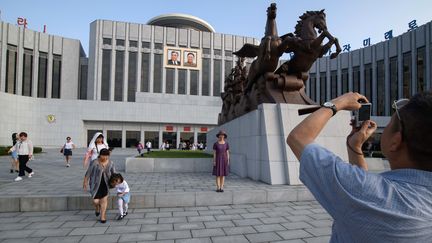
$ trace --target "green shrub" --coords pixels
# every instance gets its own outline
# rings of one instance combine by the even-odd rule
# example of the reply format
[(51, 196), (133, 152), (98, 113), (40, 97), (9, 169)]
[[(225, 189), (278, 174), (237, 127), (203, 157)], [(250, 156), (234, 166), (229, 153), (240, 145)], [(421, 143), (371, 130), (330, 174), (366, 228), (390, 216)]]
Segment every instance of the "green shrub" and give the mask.
[[(3, 155), (8, 155), (8, 152), (11, 147), (12, 146), (0, 146), (0, 156)], [(36, 153), (40, 153), (42, 152), (42, 148), (40, 147), (34, 147), (33, 153), (34, 151), (35, 155)]]

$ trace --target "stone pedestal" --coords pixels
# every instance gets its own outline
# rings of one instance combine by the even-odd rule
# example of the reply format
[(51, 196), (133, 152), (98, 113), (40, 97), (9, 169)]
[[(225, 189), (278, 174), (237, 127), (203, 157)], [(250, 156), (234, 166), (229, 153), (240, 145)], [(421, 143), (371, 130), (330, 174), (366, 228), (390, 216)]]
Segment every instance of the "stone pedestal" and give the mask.
[[(297, 185), (301, 184), (299, 177), (299, 163), (290, 148), (286, 143), (286, 138), (294, 127), (308, 116), (298, 116), (298, 109), (308, 107), (308, 105), (285, 104), (280, 103), (278, 104), (260, 104), (257, 109), (211, 130), (207, 135), (207, 148), (210, 152), (216, 139), (215, 136), (221, 128), (226, 131), (228, 135), (228, 142), (230, 146), (231, 162), (231, 172), (243, 177), (248, 177), (252, 179), (274, 185), (286, 184), (293, 185)], [(346, 137), (350, 131), (350, 113), (346, 111), (342, 111), (337, 113), (329, 122), (315, 141), (337, 154), (343, 159), (347, 161), (348, 157), (346, 147)]]

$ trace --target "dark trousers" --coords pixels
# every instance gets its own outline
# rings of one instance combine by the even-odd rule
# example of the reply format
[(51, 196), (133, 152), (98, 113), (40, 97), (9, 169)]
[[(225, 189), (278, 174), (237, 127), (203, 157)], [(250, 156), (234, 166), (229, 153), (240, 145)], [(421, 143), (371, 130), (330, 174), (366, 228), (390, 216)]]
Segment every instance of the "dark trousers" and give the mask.
[(25, 170), (27, 173), (31, 173), (32, 171), (33, 170), (26, 165), (29, 160), (29, 156), (27, 155), (20, 155), (18, 156), (19, 164), (19, 172), (18, 176), (24, 176), (25, 174)]

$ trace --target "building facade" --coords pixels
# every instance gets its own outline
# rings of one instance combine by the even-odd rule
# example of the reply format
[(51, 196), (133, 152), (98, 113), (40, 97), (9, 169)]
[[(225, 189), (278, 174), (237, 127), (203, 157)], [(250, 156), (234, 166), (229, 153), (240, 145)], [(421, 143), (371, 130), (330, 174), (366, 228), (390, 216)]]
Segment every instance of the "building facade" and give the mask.
[(402, 98), (408, 98), (416, 93), (432, 89), (431, 77), (432, 63), (432, 23), (430, 22), (415, 29), (393, 38), (387, 41), (378, 43), (364, 48), (340, 54), (337, 58), (333, 59), (326, 57), (320, 59), (315, 62), (310, 71), (309, 78), (307, 82), (307, 93), (312, 99), (321, 104), (338, 96), (349, 91), (358, 92), (365, 95), (372, 104), (372, 115), (380, 117), (390, 116), (393, 114), (392, 105), (393, 101)]

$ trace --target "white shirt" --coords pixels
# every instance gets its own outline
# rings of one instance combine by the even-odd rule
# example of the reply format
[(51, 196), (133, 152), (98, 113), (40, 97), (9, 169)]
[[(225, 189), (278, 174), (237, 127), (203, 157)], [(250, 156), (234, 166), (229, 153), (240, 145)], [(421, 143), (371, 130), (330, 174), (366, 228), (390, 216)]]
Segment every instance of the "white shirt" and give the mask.
[(101, 152), (101, 149), (105, 148), (108, 149), (108, 147), (104, 144), (98, 144), (96, 145), (97, 147), (98, 148), (94, 147), (92, 148), (92, 152), (91, 161), (92, 161), (98, 158), (99, 154), (100, 150)]
[(122, 183), (115, 186), (116, 189), (118, 193), (126, 193), (130, 191), (130, 189), (126, 181), (124, 179)]
[(151, 148), (152, 146), (151, 142), (147, 142), (146, 145), (147, 148)]
[(33, 145), (31, 141), (27, 139), (24, 141), (18, 141), (15, 145), (14, 150), (17, 151), (18, 155), (32, 155), (33, 153)]
[(73, 146), (74, 144), (71, 140), (70, 142), (66, 142), (64, 146), (64, 149), (73, 149)]

